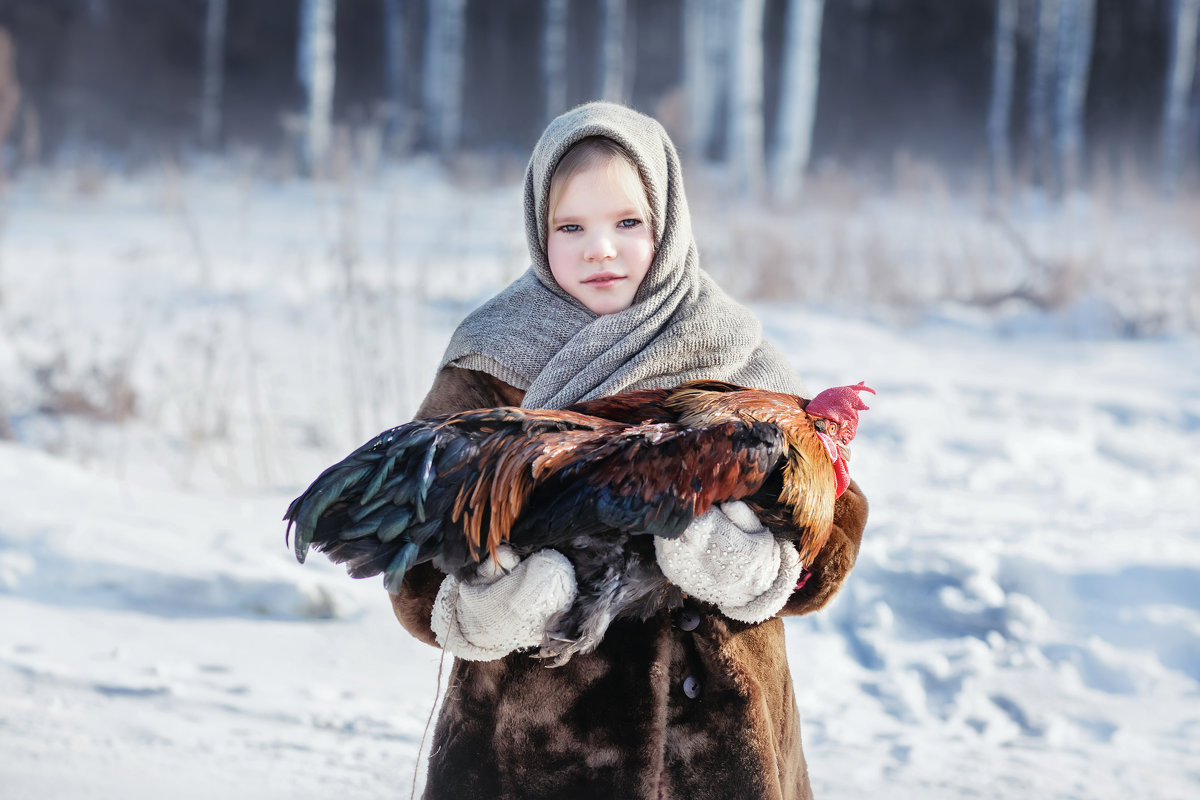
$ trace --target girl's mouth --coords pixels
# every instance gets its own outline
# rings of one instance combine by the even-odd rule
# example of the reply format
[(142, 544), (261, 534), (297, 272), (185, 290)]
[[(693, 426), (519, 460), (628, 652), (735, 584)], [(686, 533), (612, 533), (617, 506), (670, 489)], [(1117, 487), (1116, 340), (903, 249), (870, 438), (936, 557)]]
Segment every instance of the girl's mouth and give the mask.
[(604, 288), (612, 286), (624, 280), (623, 276), (612, 273), (605, 272), (596, 274), (588, 277), (581, 282), (593, 288)]

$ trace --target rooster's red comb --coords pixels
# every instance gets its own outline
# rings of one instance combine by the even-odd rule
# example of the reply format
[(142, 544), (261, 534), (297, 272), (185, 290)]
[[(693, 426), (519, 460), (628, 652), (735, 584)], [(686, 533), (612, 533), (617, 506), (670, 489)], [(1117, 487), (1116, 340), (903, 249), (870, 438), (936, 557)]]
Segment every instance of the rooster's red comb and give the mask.
[(855, 385), (835, 387), (824, 390), (811, 399), (805, 409), (810, 416), (823, 418), (838, 423), (844, 441), (850, 441), (855, 436), (858, 420), (858, 411), (869, 409), (858, 394), (864, 391), (875, 394), (875, 390), (860, 382)]

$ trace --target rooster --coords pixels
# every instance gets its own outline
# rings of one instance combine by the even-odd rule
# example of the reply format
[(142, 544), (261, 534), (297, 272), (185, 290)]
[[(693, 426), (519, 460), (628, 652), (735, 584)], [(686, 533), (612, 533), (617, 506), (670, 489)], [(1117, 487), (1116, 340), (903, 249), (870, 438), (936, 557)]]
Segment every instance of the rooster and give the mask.
[(863, 383), (825, 390), (812, 399), (714, 381), (693, 381), (673, 388), (638, 390), (581, 402), (560, 410), (498, 407), (417, 420), (382, 433), (321, 474), (284, 514), (301, 563), (312, 545), (359, 579), (383, 573), (386, 589), (396, 593), (409, 568), (430, 561), (443, 572), (465, 577), (505, 542), (521, 557), (548, 546), (561, 550), (575, 566), (579, 594), (573, 606), (550, 621), (538, 655), (561, 665), (575, 653), (595, 649), (612, 619), (623, 616), (645, 618), (664, 606), (678, 605), (683, 596), (658, 570), (645, 534), (673, 538), (715, 504), (744, 499), (767, 526), (799, 531), (797, 547), (803, 565), (810, 565), (832, 531), (834, 501), (848, 486), (847, 445), (855, 436), (863, 391), (875, 393)]

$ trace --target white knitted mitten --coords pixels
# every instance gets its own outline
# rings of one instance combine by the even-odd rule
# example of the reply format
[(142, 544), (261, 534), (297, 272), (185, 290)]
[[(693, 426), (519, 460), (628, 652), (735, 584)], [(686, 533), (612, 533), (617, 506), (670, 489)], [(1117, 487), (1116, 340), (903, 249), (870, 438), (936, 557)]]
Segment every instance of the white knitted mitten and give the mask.
[(576, 596), (575, 570), (565, 556), (552, 549), (539, 550), (522, 560), (506, 545), (500, 545), (495, 563), (490, 557), (480, 564), (474, 576), (463, 581), (448, 575), (441, 584), (432, 612), (431, 626), (439, 643), (444, 649), (465, 660), (484, 661), (499, 659), (513, 651), (538, 645), (542, 642), (546, 624), (555, 614), (570, 607)]
[(716, 605), (726, 616), (740, 621), (754, 623), (765, 621), (781, 610), (795, 588), (802, 568), (795, 546), (791, 542), (777, 540), (744, 502), (733, 501), (711, 509), (696, 519), (675, 539), (655, 538), (656, 557), (663, 574), (688, 594)]

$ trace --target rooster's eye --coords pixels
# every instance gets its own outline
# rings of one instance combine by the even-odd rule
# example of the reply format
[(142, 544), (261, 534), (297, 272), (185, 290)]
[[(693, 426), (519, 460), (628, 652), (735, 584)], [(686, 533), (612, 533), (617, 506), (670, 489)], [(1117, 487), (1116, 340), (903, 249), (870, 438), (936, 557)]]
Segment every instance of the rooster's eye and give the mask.
[(823, 418), (819, 418), (814, 421), (814, 428), (821, 433), (825, 434), (832, 437), (836, 436), (839, 428), (838, 424), (830, 420)]

